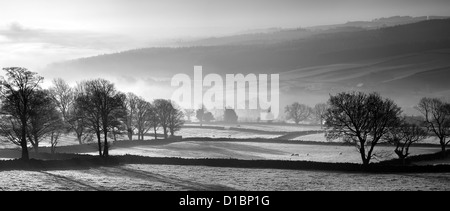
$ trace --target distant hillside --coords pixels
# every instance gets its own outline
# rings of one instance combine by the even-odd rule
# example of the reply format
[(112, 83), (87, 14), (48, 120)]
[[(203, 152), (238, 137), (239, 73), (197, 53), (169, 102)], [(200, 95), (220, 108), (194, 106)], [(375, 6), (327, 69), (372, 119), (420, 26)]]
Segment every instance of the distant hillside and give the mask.
[(343, 24), (329, 25), (309, 27), (306, 29), (321, 30), (325, 30), (341, 28), (345, 28), (354, 27), (368, 29), (375, 29), (387, 27), (403, 25), (415, 23), (428, 20), (433, 20), (446, 19), (450, 18), (445, 16), (422, 16), (418, 17), (404, 16), (392, 16), (394, 17), (381, 18), (375, 19), (371, 21), (358, 21), (348, 22)]
[(277, 29), (257, 30), (247, 31), (237, 35), (222, 37), (214, 37), (202, 39), (186, 42), (179, 42), (175, 44), (181, 47), (204, 46), (234, 45), (248, 45), (267, 44), (271, 44), (294, 40), (299, 39), (310, 37), (319, 33), (314, 31), (302, 28), (292, 29), (287, 29), (275, 28)]
[[(49, 65), (45, 73), (54, 77), (64, 77), (76, 80), (101, 76), (119, 77), (126, 76), (127, 80), (134, 81), (147, 77), (158, 78), (169, 78), (178, 73), (193, 74), (193, 65), (203, 65), (204, 74), (211, 73), (225, 74), (230, 73), (280, 73), (282, 80), (282, 102), (288, 103), (299, 98), (311, 103), (327, 100), (329, 93), (350, 90), (378, 91), (402, 101), (402, 105), (412, 108), (421, 96), (438, 95), (450, 95), (450, 88), (448, 81), (450, 74), (450, 19), (423, 21), (411, 24), (374, 29), (365, 29), (349, 31), (326, 31), (312, 35), (310, 31), (303, 29), (298, 29), (297, 33), (305, 35), (299, 39), (277, 42), (240, 44), (173, 48), (147, 48), (81, 59)], [(169, 86), (169, 82), (164, 83)]]
[(159, 76), (168, 76), (182, 72), (190, 72), (193, 65), (204, 65), (206, 72), (212, 72), (221, 74), (230, 73), (277, 73), (312, 66), (354, 62), (359, 61), (438, 49), (450, 48), (450, 20), (434, 20), (399, 26), (378, 29), (349, 32), (324, 33), (307, 38), (273, 44), (241, 45), (208, 46), (200, 47), (166, 48), (150, 48), (134, 50), (113, 54), (103, 55), (54, 64), (48, 67), (48, 71), (73, 71), (89, 73), (93, 71), (97, 73), (106, 72), (121, 72), (125, 70), (131, 74), (138, 74), (144, 71)]
[(216, 37), (191, 41), (179, 42), (175, 45), (184, 47), (195, 46), (205, 46), (226, 45), (261, 44), (276, 43), (306, 38), (312, 36), (323, 33), (350, 32), (359, 31), (367, 29), (377, 29), (387, 27), (396, 26), (420, 22), (426, 20), (445, 19), (450, 17), (438, 16), (423, 16), (419, 17), (401, 16), (393, 16), (395, 17), (381, 18), (370, 21), (357, 21), (340, 24), (299, 28), (294, 29), (272, 28), (251, 30), (240, 32), (233, 36), (221, 37)]

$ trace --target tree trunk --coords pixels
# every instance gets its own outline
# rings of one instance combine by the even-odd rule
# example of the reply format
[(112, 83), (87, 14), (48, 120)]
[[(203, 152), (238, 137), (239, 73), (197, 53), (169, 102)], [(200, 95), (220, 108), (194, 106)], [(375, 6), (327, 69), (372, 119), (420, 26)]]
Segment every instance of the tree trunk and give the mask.
[(29, 155), (27, 145), (26, 138), (24, 142), (22, 139), (21, 144), (22, 151), (22, 155), (21, 159), (24, 160), (29, 160)]
[(22, 155), (21, 159), (25, 160), (29, 160), (29, 156), (27, 144), (26, 133), (26, 122), (25, 118), (22, 118), (22, 134), (21, 141)]
[(98, 130), (96, 133), (98, 141), (98, 146), (99, 154), (100, 158), (102, 155), (102, 151), (101, 140), (100, 133)]
[(441, 152), (443, 157), (446, 157), (446, 147), (445, 140), (444, 140), (442, 141), (441, 142)]
[(105, 133), (104, 131), (104, 146), (103, 157), (108, 157), (109, 155), (109, 148), (107, 138), (107, 131), (108, 130), (104, 129)]
[(155, 126), (154, 129), (154, 134), (155, 140), (159, 139), (157, 137), (157, 131)]
[(38, 143), (37, 143), (33, 145), (33, 150), (34, 148), (35, 153), (39, 153), (39, 148)]
[(403, 150), (397, 149), (393, 151), (397, 154), (397, 155), (399, 159), (400, 160), (401, 160), (402, 165), (405, 165), (406, 161), (407, 153), (405, 154), (404, 155)]
[(403, 154), (402, 154), (400, 155), (399, 156), (400, 161), (401, 159), (402, 165), (404, 165), (406, 164), (406, 158), (407, 156)]
[(82, 135), (82, 133), (76, 132), (77, 138), (79, 142), (80, 145), (83, 144)]
[(130, 127), (129, 129), (128, 127), (128, 135), (129, 141), (132, 141), (133, 132)]
[(400, 159), (402, 159), (403, 155), (404, 156), (402, 151), (397, 149), (395, 150), (394, 151), (399, 158)]
[(363, 163), (364, 166), (367, 166), (369, 163), (370, 159), (368, 158), (366, 158), (364, 144), (361, 143), (360, 149), (360, 153)]
[(364, 166), (368, 166), (369, 162), (370, 164), (370, 159), (368, 158), (363, 158), (363, 164)]
[(168, 134), (167, 127), (163, 127), (164, 135), (165, 139), (167, 139), (168, 138)]
[(50, 150), (51, 148), (51, 154), (54, 154), (55, 150), (54, 152), (55, 148), (54, 141), (54, 134), (53, 131), (50, 137), (52, 139), (50, 140), (51, 146)]
[(31, 143), (33, 148), (35, 152), (35, 153), (39, 153), (39, 144), (38, 140), (39, 141), (36, 135), (34, 135), (28, 138), (30, 138), (30, 143)]
[(115, 130), (111, 131), (113, 132), (113, 137), (114, 141), (117, 141), (116, 134)]
[(138, 139), (139, 141), (143, 140), (142, 134), (142, 130), (140, 128), (138, 131)]

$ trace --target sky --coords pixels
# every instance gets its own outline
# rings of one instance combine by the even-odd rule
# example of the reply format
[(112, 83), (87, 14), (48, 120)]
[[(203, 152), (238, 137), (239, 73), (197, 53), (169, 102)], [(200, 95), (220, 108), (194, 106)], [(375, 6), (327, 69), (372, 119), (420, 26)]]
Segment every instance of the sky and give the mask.
[(358, 20), (372, 20), (376, 18), (400, 15), (418, 16), (429, 15), (450, 15), (450, 1), (445, 0), (307, 0), (163, 0), (20, 0), (0, 0), (0, 67), (21, 65), (33, 68), (41, 68), (47, 64), (52, 62), (120, 51), (129, 49), (153, 46), (162, 44), (170, 40), (227, 35), (248, 30), (275, 27), (292, 28), (342, 23)]
[(249, 30), (276, 27), (293, 28), (344, 23), (350, 21), (369, 21), (380, 17), (437, 15), (450, 16), (450, 1), (446, 0), (225, 0), (67, 0), (0, 0), (0, 68), (15, 66), (25, 67), (38, 73), (47, 65), (55, 62), (110, 53), (132, 49), (163, 45), (174, 40), (230, 35)]

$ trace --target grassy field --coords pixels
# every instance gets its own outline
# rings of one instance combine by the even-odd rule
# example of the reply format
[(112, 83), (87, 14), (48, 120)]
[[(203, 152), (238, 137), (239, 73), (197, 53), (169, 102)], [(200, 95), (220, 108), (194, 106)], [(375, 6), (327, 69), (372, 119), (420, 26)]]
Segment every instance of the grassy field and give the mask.
[[(312, 170), (297, 170), (242, 168), (159, 164), (125, 164), (116, 166), (102, 166), (86, 168), (76, 168), (53, 170), (43, 169), (30, 171), (26, 170), (8, 170), (0, 171), (0, 190), (176, 190), (248, 190), (252, 191), (305, 190), (450, 190), (450, 173), (379, 173), (375, 174)], [(110, 155), (136, 155), (149, 157), (178, 158), (212, 158), (223, 159), (309, 161), (333, 163), (361, 163), (361, 158), (355, 147), (338, 143), (330, 143), (325, 140), (322, 133), (315, 134), (314, 127), (295, 130), (291, 127), (280, 125), (270, 127), (261, 123), (261, 125), (242, 125), (238, 128), (222, 126), (224, 128), (201, 128), (195, 127), (183, 129), (177, 134), (189, 139), (181, 141), (153, 140), (152, 136), (146, 136), (147, 141), (119, 141), (112, 144)], [(96, 143), (80, 145), (73, 136), (64, 136), (61, 140), (58, 152), (97, 155)], [(377, 146), (375, 153), (380, 156), (372, 162), (388, 160), (396, 157), (393, 152), (393, 148), (388, 146)], [(411, 155), (431, 154), (440, 151), (439, 145), (411, 147)], [(20, 158), (20, 149), (0, 149), (0, 160)], [(423, 161), (413, 163), (417, 165), (449, 164), (449, 159), (435, 161)], [(293, 135), (302, 134), (289, 140), (279, 140), (280, 134)], [(40, 152), (49, 152), (48, 143), (41, 143)], [(2, 145), (2, 148), (9, 148), (13, 145)], [(54, 159), (42, 156), (37, 159)], [(69, 153), (65, 158), (70, 159)]]
[[(319, 133), (315, 134), (305, 135), (298, 136), (290, 140), (302, 141), (306, 141), (323, 142), (328, 142), (325, 137), (325, 133)], [(433, 136), (431, 136), (417, 143), (426, 144), (439, 144), (439, 141), (437, 137)], [(333, 140), (333, 142), (340, 142), (343, 140), (338, 139), (337, 140)]]
[(196, 137), (203, 138), (231, 138), (242, 139), (257, 138), (270, 139), (279, 137), (281, 135), (274, 134), (258, 133), (252, 132), (234, 131), (236, 130), (224, 129), (221, 130), (217, 129), (212, 129), (192, 128), (183, 128), (176, 134), (181, 136), (184, 138), (192, 138)]
[[(114, 143), (110, 150), (110, 155), (127, 155), (125, 154), (154, 157), (169, 157), (192, 158), (230, 158), (248, 160), (298, 160), (322, 162), (356, 163), (360, 163), (361, 159), (359, 154), (354, 146), (336, 144), (334, 145), (326, 144), (322, 145), (318, 144), (304, 144), (301, 142), (293, 142), (271, 140), (255, 140), (225, 139), (223, 140), (205, 139), (198, 138), (187, 141), (145, 141), (135, 142), (123, 141)], [(77, 153), (93, 155), (97, 155), (96, 143), (87, 145), (81, 145), (65, 146), (57, 148), (59, 153)], [(391, 159), (396, 157), (393, 152), (393, 148), (388, 146), (377, 146), (375, 152), (380, 157), (372, 161), (374, 162)], [(426, 154), (438, 152), (441, 148), (437, 147), (411, 147), (411, 155)], [(20, 150), (2, 150), (0, 153), (0, 158), (20, 158)], [(49, 148), (41, 148), (39, 152), (49, 152)]]
[[(320, 126), (299, 125), (287, 124), (280, 125), (274, 124), (258, 124), (254, 123), (236, 124), (210, 123), (206, 124), (202, 127), (198, 124), (191, 123), (184, 125), (186, 126), (176, 133), (177, 136), (181, 136), (184, 138), (220, 138), (243, 139), (253, 139), (257, 138), (266, 139), (274, 139), (287, 134), (299, 132), (320, 130)], [(62, 135), (57, 146), (64, 146), (77, 145), (79, 144), (74, 134)], [(0, 141), (0, 149), (15, 148), (19, 147), (7, 141)], [(49, 140), (45, 140), (40, 143), (40, 146), (45, 147), (50, 146)], [(125, 135), (118, 135), (117, 140), (126, 140), (129, 138)], [(155, 135), (149, 134), (145, 136), (145, 140), (153, 140)], [(163, 132), (161, 128), (157, 132), (160, 138), (162, 136)], [(133, 135), (133, 139), (138, 139), (137, 135)]]
[[(200, 191), (221, 190), (271, 191), (326, 190), (338, 191), (343, 190), (381, 190), (385, 191), (392, 190), (450, 190), (450, 173), (396, 174), (378, 174), (313, 171), (266, 169), (229, 168), (217, 167), (193, 166), (163, 165), (147, 165), (132, 164), (120, 166), (73, 170), (19, 171), (0, 171), (0, 190), (6, 191), (33, 190), (85, 190), (89, 191), (104, 190), (126, 191), (131, 190), (171, 191), (194, 190)], [(16, 179), (19, 174), (21, 179)]]
[[(204, 124), (202, 128), (198, 123), (190, 123), (175, 134), (184, 138), (208, 138), (217, 139), (221, 138), (238, 139), (275, 139), (299, 141), (314, 142), (330, 142), (325, 138), (325, 134), (321, 131), (321, 127), (317, 125), (305, 125), (283, 124), (273, 124), (251, 123), (235, 124), (213, 123)], [(65, 146), (78, 145), (78, 141), (73, 134), (70, 134), (61, 136), (58, 146)], [(434, 144), (438, 145), (438, 141), (436, 137), (429, 137), (419, 143)], [(4, 142), (0, 142), (0, 149), (11, 148), (17, 148), (19, 147), (8, 142), (2, 141)], [(49, 140), (45, 140), (40, 143), (40, 146), (45, 147), (50, 146)], [(154, 140), (154, 134), (149, 134), (145, 136), (145, 140)], [(117, 140), (127, 140), (129, 138), (124, 135), (118, 135)], [(158, 136), (162, 138), (162, 131), (158, 130)], [(339, 139), (331, 142), (343, 142)], [(137, 139), (137, 135), (133, 135), (133, 139)]]
[[(155, 146), (150, 145), (137, 147), (112, 149), (111, 155), (123, 155), (127, 154), (144, 156), (167, 157), (196, 158), (225, 158), (248, 159), (295, 160), (299, 160), (323, 162), (361, 163), (361, 159), (355, 147), (351, 146), (316, 145), (302, 144), (261, 143), (255, 142), (243, 142), (235, 141), (231, 142), (221, 141), (189, 141), (185, 142), (178, 142)], [(378, 146), (375, 153), (383, 156), (378, 160), (387, 160), (397, 157), (392, 153), (392, 147)], [(433, 153), (440, 150), (439, 148), (411, 147), (411, 155)], [(291, 154), (299, 154), (294, 156)]]

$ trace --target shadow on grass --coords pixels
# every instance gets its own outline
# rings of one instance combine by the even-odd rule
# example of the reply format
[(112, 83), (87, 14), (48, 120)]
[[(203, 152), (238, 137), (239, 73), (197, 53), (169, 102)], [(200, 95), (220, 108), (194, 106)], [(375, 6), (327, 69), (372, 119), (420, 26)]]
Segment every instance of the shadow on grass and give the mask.
[[(425, 161), (432, 161), (444, 159), (448, 158), (450, 155), (450, 150), (446, 150), (445, 153), (441, 153), (443, 152), (441, 151), (435, 153), (427, 154), (422, 154), (418, 155), (410, 156), (405, 159), (405, 165), (410, 165), (416, 162)], [(385, 165), (403, 165), (403, 161), (399, 159), (393, 159), (391, 160), (381, 161), (380, 164)]]
[(69, 177), (58, 175), (43, 171), (39, 171), (42, 173), (48, 176), (54, 179), (52, 179), (54, 183), (58, 183), (64, 185), (69, 185), (74, 187), (78, 187), (82, 189), (83, 190), (92, 190), (99, 191), (103, 190), (85, 183), (81, 182)]

